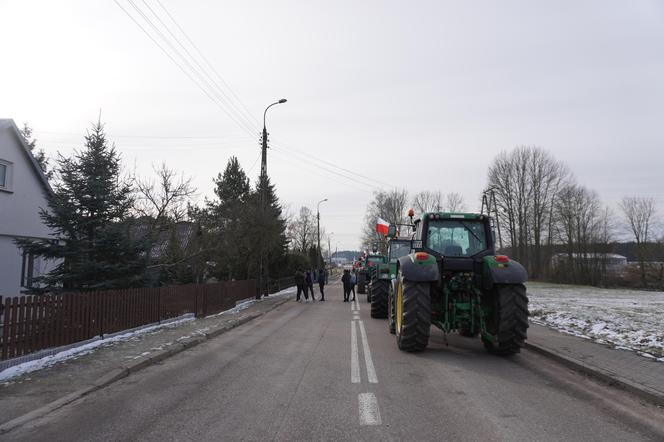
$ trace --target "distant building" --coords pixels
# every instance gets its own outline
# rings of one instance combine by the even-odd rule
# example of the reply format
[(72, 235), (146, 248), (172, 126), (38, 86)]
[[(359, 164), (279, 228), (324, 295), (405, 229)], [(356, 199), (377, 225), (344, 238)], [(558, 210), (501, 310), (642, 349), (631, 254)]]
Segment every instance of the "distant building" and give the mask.
[(342, 266), (348, 264), (349, 260), (345, 257), (332, 257), (331, 259), (332, 263), (338, 266)]
[[(585, 260), (602, 261), (606, 266), (608, 272), (613, 272), (617, 273), (623, 271), (627, 265), (627, 258), (621, 255), (610, 253), (594, 253), (575, 253), (571, 255), (571, 259), (576, 260)], [(564, 253), (558, 253), (553, 255), (551, 261), (553, 267), (555, 268), (560, 266), (567, 262), (570, 258), (570, 254)]]
[(41, 208), (47, 208), (47, 195), (51, 194), (52, 190), (46, 178), (13, 120), (0, 118), (0, 296), (15, 296), (28, 289), (36, 287), (35, 278), (49, 272), (57, 263), (24, 252), (13, 242), (17, 239), (31, 239), (51, 241), (55, 240), (50, 231), (42, 222), (39, 213)]

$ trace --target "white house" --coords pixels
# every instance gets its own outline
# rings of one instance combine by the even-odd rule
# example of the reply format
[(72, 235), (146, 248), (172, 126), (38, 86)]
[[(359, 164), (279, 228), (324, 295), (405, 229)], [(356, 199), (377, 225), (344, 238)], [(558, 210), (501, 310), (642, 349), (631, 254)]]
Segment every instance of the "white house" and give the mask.
[(18, 238), (26, 238), (52, 240), (49, 230), (42, 222), (39, 214), (40, 208), (47, 208), (46, 196), (52, 190), (39, 165), (35, 160), (13, 120), (9, 119), (0, 119), (0, 296), (15, 296), (34, 285), (33, 278), (49, 271), (54, 265), (53, 261), (47, 261), (40, 258), (31, 256), (18, 248), (14, 242)]

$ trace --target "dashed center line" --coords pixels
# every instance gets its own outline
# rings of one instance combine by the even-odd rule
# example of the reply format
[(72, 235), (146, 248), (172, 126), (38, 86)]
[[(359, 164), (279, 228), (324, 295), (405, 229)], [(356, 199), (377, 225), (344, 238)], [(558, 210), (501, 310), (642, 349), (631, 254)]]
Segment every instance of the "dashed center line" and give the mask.
[(351, 383), (360, 383), (360, 373), (358, 351), (357, 338), (356, 325), (355, 321), (351, 321)]
[(367, 371), (367, 375), (369, 383), (378, 383), (378, 381), (374, 366), (372, 359), (368, 341), (366, 333), (363, 322), (360, 319), (359, 324), (360, 332), (362, 340), (365, 363)]
[(359, 419), (361, 425), (381, 425), (382, 423), (376, 396), (372, 393), (362, 393), (358, 395), (359, 411)]

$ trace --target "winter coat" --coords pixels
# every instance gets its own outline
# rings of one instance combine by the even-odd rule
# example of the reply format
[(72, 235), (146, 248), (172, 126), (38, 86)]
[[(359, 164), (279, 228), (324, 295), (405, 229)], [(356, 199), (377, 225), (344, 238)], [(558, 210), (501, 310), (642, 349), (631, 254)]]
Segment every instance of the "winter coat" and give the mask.
[(354, 274), (353, 272), (350, 278), (350, 281), (351, 285), (356, 285), (357, 281), (355, 272)]
[(326, 273), (324, 269), (320, 269), (319, 273), (318, 274), (318, 281), (320, 285), (322, 285), (326, 284)]
[(306, 285), (310, 286), (314, 284), (313, 283), (311, 272), (306, 272), (305, 281)]
[(345, 288), (351, 285), (351, 275), (349, 272), (345, 272), (342, 276), (341, 280)]
[(295, 277), (294, 277), (296, 285), (302, 286), (305, 282), (305, 278), (303, 272), (299, 271), (298, 270), (295, 274)]

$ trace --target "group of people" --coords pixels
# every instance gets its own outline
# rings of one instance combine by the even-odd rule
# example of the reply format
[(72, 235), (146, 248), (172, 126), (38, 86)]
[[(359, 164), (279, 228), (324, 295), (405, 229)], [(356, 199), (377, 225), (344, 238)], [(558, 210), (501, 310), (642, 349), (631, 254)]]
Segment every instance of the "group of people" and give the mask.
[(320, 301), (325, 301), (324, 292), (324, 287), (327, 282), (327, 271), (323, 268), (309, 271), (303, 271), (302, 269), (298, 269), (295, 274), (295, 281), (297, 289), (296, 301), (301, 302), (301, 294), (303, 294), (306, 302), (308, 301), (310, 293), (312, 301), (316, 300), (314, 296), (314, 282), (318, 282), (320, 293)]
[(355, 301), (355, 286), (357, 281), (355, 272), (351, 272), (349, 269), (345, 269), (342, 276), (341, 280), (343, 285), (344, 294), (344, 298), (343, 302), (349, 302), (350, 294), (352, 291), (353, 297), (351, 301)]

